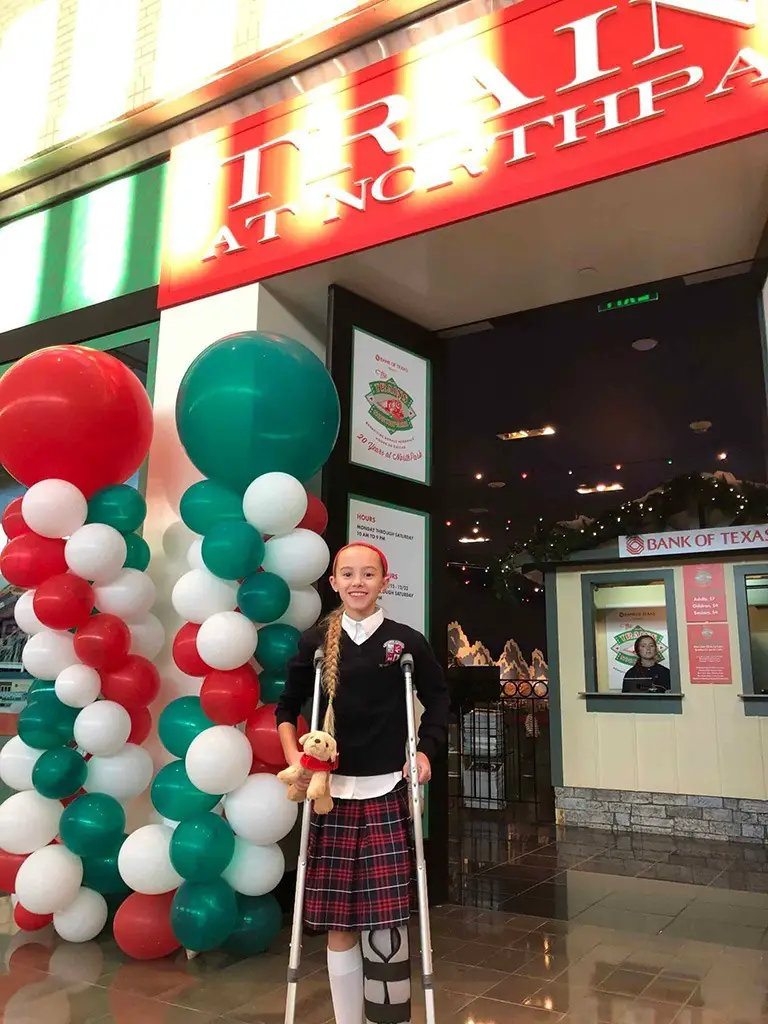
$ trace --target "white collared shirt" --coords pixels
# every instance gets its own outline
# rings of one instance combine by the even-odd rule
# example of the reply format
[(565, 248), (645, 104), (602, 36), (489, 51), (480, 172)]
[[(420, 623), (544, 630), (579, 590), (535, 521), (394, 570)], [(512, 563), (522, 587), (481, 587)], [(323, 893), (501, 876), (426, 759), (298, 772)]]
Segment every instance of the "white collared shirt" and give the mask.
[[(358, 800), (375, 798), (390, 792), (403, 776), (399, 771), (380, 775), (364, 777), (344, 776), (335, 773), (331, 775), (331, 795), (336, 798)], [(369, 617), (361, 621), (355, 620), (345, 613), (342, 618), (342, 627), (353, 642), (360, 646), (376, 632), (384, 621), (384, 611), (380, 607)]]

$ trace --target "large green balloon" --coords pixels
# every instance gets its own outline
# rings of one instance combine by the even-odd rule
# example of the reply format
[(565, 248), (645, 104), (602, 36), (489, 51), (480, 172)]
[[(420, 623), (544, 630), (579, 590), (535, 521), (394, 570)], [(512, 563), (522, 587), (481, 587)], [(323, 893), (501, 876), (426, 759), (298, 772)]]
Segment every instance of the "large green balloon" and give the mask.
[(256, 653), (257, 660), (264, 669), (274, 672), (284, 669), (288, 660), (297, 652), (300, 635), (299, 630), (292, 626), (283, 624), (272, 624), (263, 627), (259, 632), (258, 646)]
[(261, 535), (255, 528), (245, 521), (226, 520), (216, 524), (205, 534), (202, 544), (202, 559), (207, 569), (216, 576), (226, 580), (237, 580), (256, 572), (263, 560), (265, 551), (265, 544)]
[(113, 797), (100, 793), (87, 793), (77, 798), (64, 810), (60, 822), (60, 833), (62, 841), (72, 852), (81, 857), (91, 856), (98, 857), (114, 853), (122, 842), (126, 823), (125, 813), (120, 803)]
[(307, 482), (322, 466), (332, 451), (339, 432), (340, 406), (335, 386), (323, 363), (303, 344), (280, 335), (245, 332), (225, 337), (202, 352), (188, 369), (179, 388), (176, 407), (176, 420), (179, 437), (191, 461), (203, 475), (242, 494), (256, 477), (271, 471), (282, 471)]
[(35, 678), (30, 685), (28, 693), (28, 700), (31, 701), (32, 697), (44, 692), (51, 693), (55, 693), (55, 680), (44, 680)]
[(234, 853), (235, 843), (234, 834), (230, 825), (221, 816), (211, 813), (207, 813), (182, 822), (175, 829), (170, 847), (170, 859), (176, 871), (185, 879), (192, 882), (211, 882), (216, 880), (228, 866)]
[(35, 789), (43, 796), (53, 799), (63, 799), (74, 795), (86, 783), (87, 767), (85, 760), (75, 749), (68, 747), (47, 750), (37, 759), (32, 772), (32, 782)]
[(161, 741), (168, 751), (176, 757), (184, 758), (190, 745), (197, 735), (215, 724), (203, 713), (199, 696), (185, 696), (174, 700), (163, 709), (158, 719), (158, 733)]
[(20, 713), (17, 725), (19, 737), (28, 745), (36, 749), (48, 750), (66, 745), (73, 739), (74, 722), (80, 709), (68, 707), (58, 700), (53, 691), (39, 689)]
[[(115, 851), (103, 856), (87, 856), (82, 859), (83, 865), (83, 886), (105, 895), (125, 896), (131, 893), (130, 887), (123, 881), (118, 868), (119, 847)], [(122, 846), (122, 841), (118, 846)]]
[(136, 489), (126, 484), (105, 487), (97, 492), (88, 500), (88, 510), (87, 523), (101, 523), (109, 525), (122, 533), (131, 533), (139, 528), (145, 519), (147, 511), (146, 502)]
[(141, 571), (145, 571), (149, 565), (151, 554), (149, 546), (143, 538), (134, 533), (126, 533), (124, 536), (127, 548), (127, 553), (126, 558), (123, 564), (124, 568), (132, 568)]
[(284, 666), (283, 669), (273, 672), (264, 670), (259, 676), (260, 694), (260, 700), (265, 704), (273, 704), (277, 703), (286, 686), (286, 671)]
[(254, 622), (261, 624), (274, 622), (286, 612), (290, 603), (290, 589), (283, 579), (274, 573), (262, 572), (248, 576), (239, 587), (237, 597), (239, 610)]
[(173, 931), (180, 944), (190, 951), (204, 951), (220, 947), (229, 936), (236, 924), (238, 911), (235, 893), (227, 883), (220, 879), (209, 883), (198, 883), (186, 882), (181, 885), (172, 902), (170, 919)]
[(234, 929), (224, 944), (228, 951), (244, 956), (253, 956), (267, 951), (275, 940), (282, 927), (283, 917), (279, 903), (272, 894), (253, 896), (237, 895), (238, 916)]
[(180, 516), (190, 530), (201, 535), (205, 534), (217, 523), (223, 521), (244, 521), (241, 495), (211, 480), (202, 480), (190, 486), (183, 494), (180, 503)]
[(191, 783), (182, 760), (177, 760), (163, 767), (154, 779), (151, 789), (151, 800), (157, 811), (164, 817), (174, 821), (184, 821), (209, 811), (221, 800), (221, 795), (210, 795), (199, 790)]

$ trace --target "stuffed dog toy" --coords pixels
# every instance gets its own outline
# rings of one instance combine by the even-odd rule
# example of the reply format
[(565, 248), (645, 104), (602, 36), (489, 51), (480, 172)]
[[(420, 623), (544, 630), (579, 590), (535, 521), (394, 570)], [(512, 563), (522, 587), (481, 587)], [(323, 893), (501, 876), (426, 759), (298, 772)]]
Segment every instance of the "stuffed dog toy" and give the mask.
[[(302, 802), (306, 797), (312, 801), (314, 811), (318, 814), (327, 814), (333, 809), (333, 801), (330, 795), (330, 774), (337, 766), (337, 745), (335, 739), (328, 733), (316, 730), (301, 737), (298, 742), (304, 752), (299, 763), (285, 769), (278, 773), (277, 778), (288, 784), (288, 799), (295, 802)], [(295, 781), (310, 779), (306, 793), (296, 787)]]

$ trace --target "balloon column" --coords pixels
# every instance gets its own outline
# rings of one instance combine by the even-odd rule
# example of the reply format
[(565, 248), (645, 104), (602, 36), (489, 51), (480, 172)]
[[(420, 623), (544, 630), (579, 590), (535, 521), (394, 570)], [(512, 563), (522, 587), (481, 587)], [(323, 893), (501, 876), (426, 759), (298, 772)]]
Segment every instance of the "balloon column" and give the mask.
[(22, 359), (0, 379), (0, 463), (29, 490), (9, 505), (1, 522), (8, 541), (0, 554), (0, 574), (23, 591), (14, 610), (19, 627), (30, 636), (23, 650), (23, 665), (34, 678), (27, 705), (18, 719), (18, 733), (0, 752), (0, 777), (16, 792), (0, 806), (0, 871), (3, 887), (16, 896), (15, 917), (21, 929), (34, 930), (51, 923), (62, 938), (79, 943), (96, 937), (108, 919), (108, 899), (121, 900), (128, 891), (117, 870), (118, 853), (125, 837), (125, 803), (148, 788), (153, 774), (152, 758), (142, 745), (152, 726), (148, 708), (159, 692), (160, 680), (152, 661), (164, 643), (164, 628), (151, 612), (156, 588), (145, 572), (150, 556), (145, 543), (137, 534), (147, 510), (142, 496), (125, 484), (146, 458), (152, 434), (152, 409), (140, 381), (112, 355), (75, 346), (44, 349)]
[(300, 632), (317, 621), (322, 603), (313, 585), (329, 566), (329, 550), (321, 535), (327, 522), (324, 506), (303, 487), (328, 458), (339, 431), (339, 402), (333, 383), (321, 362), (302, 344), (280, 336), (248, 333), (226, 337), (205, 350), (189, 368), (179, 389), (176, 411), (178, 434), (191, 461), (206, 478), (192, 485), (181, 498), (180, 511), (184, 524), (198, 536), (188, 550), (188, 570), (173, 587), (172, 604), (183, 623), (173, 640), (173, 659), (180, 672), (199, 680), (199, 694), (180, 697), (163, 709), (158, 722), (159, 737), (173, 758), (155, 777), (150, 796), (162, 822), (145, 826), (128, 837), (119, 854), (120, 876), (134, 890), (115, 920), (115, 938), (125, 951), (139, 956), (162, 955), (145, 915), (161, 916), (169, 905), (173, 939), (192, 952), (224, 945), (246, 954), (266, 950), (280, 928), (281, 912), (272, 892), (284, 873), (284, 858), (278, 843), (293, 829), (298, 807), (286, 800), (284, 786), (273, 776), (285, 765), (275, 723), (274, 704), (284, 685), (287, 661), (296, 650)]

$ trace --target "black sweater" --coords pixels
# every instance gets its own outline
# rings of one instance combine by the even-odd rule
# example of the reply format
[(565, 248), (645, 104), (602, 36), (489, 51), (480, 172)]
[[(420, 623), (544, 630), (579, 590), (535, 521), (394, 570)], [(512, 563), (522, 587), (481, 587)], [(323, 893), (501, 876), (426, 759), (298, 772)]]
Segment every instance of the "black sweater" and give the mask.
[[(431, 759), (446, 741), (449, 710), (449, 696), (444, 674), (425, 637), (410, 627), (385, 618), (382, 624), (362, 645), (356, 645), (342, 629), (339, 685), (334, 703), (339, 754), (338, 773), (351, 776), (373, 776), (401, 770), (405, 760), (407, 736), (405, 688), (397, 647), (387, 641), (399, 641), (414, 658), (414, 687), (424, 708), (420, 725), (418, 749)], [(289, 662), (286, 686), (277, 704), (276, 717), (278, 725), (287, 722), (295, 725), (304, 703), (312, 697), (314, 682), (313, 660), (316, 649), (324, 643), (324, 630), (317, 626), (302, 634), (297, 655)], [(327, 703), (323, 694), (320, 717), (321, 724)]]

